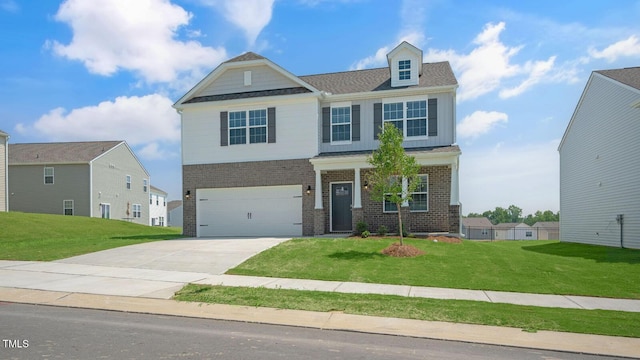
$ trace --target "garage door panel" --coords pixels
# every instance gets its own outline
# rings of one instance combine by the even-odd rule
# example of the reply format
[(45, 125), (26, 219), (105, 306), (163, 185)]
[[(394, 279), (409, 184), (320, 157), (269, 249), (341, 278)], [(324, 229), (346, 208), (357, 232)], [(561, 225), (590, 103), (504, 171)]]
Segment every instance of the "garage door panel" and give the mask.
[(298, 236), (302, 235), (302, 186), (298, 185), (286, 186), (253, 187), (245, 188), (197, 189), (197, 214), (198, 236)]

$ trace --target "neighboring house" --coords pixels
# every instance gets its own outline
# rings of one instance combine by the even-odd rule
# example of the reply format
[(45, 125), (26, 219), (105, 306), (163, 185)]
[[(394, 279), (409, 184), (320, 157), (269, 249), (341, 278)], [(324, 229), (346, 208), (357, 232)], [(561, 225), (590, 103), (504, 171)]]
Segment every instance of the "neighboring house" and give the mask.
[(480, 240), (489, 240), (493, 238), (493, 231), (492, 229), (493, 225), (488, 218), (484, 217), (467, 217), (462, 219), (462, 233), (467, 239)]
[(556, 240), (560, 239), (560, 222), (537, 222), (532, 226), (537, 232), (539, 240)]
[(168, 202), (167, 206), (168, 214), (167, 220), (168, 222), (168, 226), (175, 227), (183, 227), (183, 206), (181, 200), (173, 200)]
[(9, 135), (1, 130), (0, 131), (0, 212), (4, 212), (8, 211), (8, 198), (9, 200), (8, 191), (8, 143)]
[(122, 141), (99, 141), (93, 142), (39, 143), (9, 144), (9, 176), (10, 210), (15, 211), (97, 217), (125, 220), (147, 225), (149, 221), (149, 174), (126, 143)]
[(558, 148), (560, 155), (560, 240), (563, 241), (640, 249), (640, 67), (595, 71), (591, 74)]
[(164, 191), (154, 186), (150, 186), (149, 206), (149, 210), (150, 218), (149, 225), (154, 226), (167, 226), (167, 196), (168, 194)]
[(537, 240), (537, 233), (536, 229), (524, 223), (502, 223), (493, 226), (495, 240)]
[(460, 209), (458, 183), (459, 148), (456, 144), (456, 97), (457, 81), (448, 62), (422, 63), (422, 51), (404, 41), (387, 55), (389, 67), (304, 76), (296, 76), (262, 56), (249, 52), (222, 63), (173, 105), (181, 113), (182, 135), (184, 218), (183, 233), (188, 236), (240, 236), (273, 235), (297, 236), (353, 231), (358, 220), (366, 222), (373, 233), (381, 224), (397, 232), (397, 211), (391, 203), (372, 202), (364, 177), (371, 167), (366, 158), (379, 146), (378, 135), (383, 122), (392, 122), (403, 130), (407, 153), (414, 156), (420, 165), (421, 183), (411, 204), (402, 208), (405, 223), (409, 232), (460, 232)]

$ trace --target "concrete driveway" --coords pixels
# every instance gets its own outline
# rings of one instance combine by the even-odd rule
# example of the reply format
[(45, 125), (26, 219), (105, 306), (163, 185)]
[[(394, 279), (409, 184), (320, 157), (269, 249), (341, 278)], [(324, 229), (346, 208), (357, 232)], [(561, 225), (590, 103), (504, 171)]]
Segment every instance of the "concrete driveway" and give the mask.
[(290, 238), (244, 238), (230, 239), (226, 238), (206, 239), (186, 239), (152, 242), (122, 247), (54, 261), (59, 263), (156, 270), (205, 273), (217, 275), (222, 274), (229, 269), (236, 266), (255, 255)]

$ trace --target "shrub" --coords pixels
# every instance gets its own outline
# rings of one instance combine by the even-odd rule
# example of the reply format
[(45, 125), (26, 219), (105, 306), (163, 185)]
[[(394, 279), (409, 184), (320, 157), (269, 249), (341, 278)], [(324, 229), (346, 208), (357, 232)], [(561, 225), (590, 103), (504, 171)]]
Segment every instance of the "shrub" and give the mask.
[(360, 236), (363, 238), (366, 238), (370, 236), (370, 232), (368, 230), (364, 230), (361, 234)]
[(385, 236), (388, 232), (388, 230), (386, 226), (384, 225), (380, 225), (377, 230), (377, 234), (380, 236)]
[(356, 225), (356, 235), (360, 235), (364, 232), (368, 230), (368, 225), (367, 223), (363, 221), (359, 221)]

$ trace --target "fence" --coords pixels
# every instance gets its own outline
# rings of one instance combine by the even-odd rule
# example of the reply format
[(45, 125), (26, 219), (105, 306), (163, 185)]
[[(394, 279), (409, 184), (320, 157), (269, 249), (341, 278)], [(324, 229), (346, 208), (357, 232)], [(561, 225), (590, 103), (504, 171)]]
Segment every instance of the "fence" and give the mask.
[(559, 228), (539, 227), (503, 227), (499, 226), (487, 227), (465, 227), (463, 224), (462, 229), (463, 238), (464, 237), (470, 240), (487, 240), (491, 241), (498, 240), (559, 240)]

